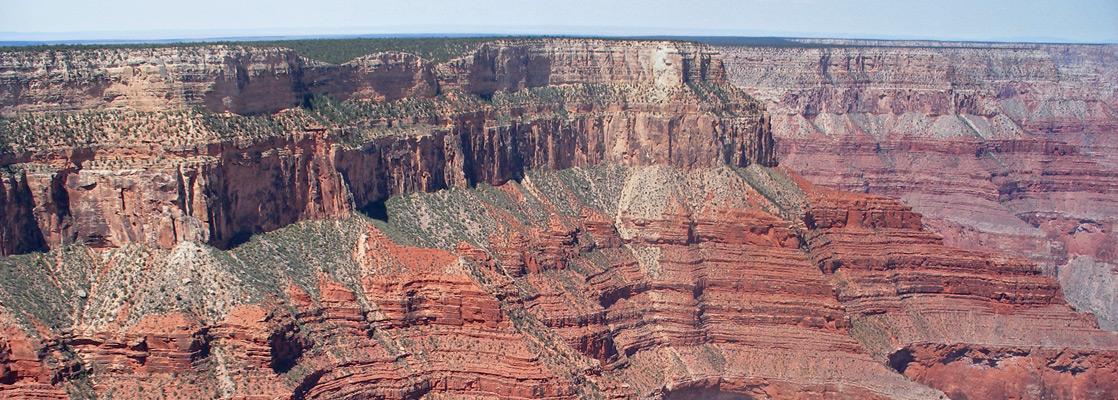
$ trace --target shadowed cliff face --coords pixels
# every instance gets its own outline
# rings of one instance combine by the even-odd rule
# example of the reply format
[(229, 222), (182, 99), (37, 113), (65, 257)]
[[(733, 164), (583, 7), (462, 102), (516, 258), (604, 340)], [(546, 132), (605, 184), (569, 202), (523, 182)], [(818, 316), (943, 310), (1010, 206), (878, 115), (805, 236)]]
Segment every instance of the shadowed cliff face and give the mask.
[(1069, 300), (1082, 310), (1094, 312), (1106, 329), (1118, 329), (1118, 297), (1097, 282), (1113, 282), (1118, 241), (1118, 197), (1118, 112), (1118, 48), (1111, 46), (1041, 45), (1004, 45), (999, 48), (918, 47), (722, 48), (731, 82), (767, 104), (781, 162), (815, 183), (838, 189), (884, 195), (899, 199), (925, 215), (925, 224), (953, 246), (978, 250), (999, 250), (1026, 257), (1040, 265), (1048, 276), (1058, 277)]
[[(302, 59), (289, 52), (218, 46), (186, 49), (112, 50), (66, 53), (67, 61), (49, 60), (47, 55), (18, 53), (10, 59), (9, 87), (6, 110), (24, 112), (56, 107), (77, 109), (71, 114), (30, 114), (8, 123), (9, 151), (0, 155), (8, 165), (3, 184), (25, 195), (0, 199), (7, 219), (3, 253), (9, 254), (76, 243), (102, 248), (138, 243), (165, 248), (190, 239), (228, 247), (254, 233), (267, 231), (301, 220), (344, 216), (399, 194), (519, 179), (527, 169), (558, 169), (607, 163), (626, 165), (668, 164), (686, 168), (720, 165), (775, 164), (767, 121), (756, 103), (727, 86), (718, 56), (701, 47), (670, 43), (554, 40), (486, 44), (470, 55), (437, 65), (407, 54), (387, 53), (364, 57), (336, 67)], [(238, 116), (211, 112), (260, 113), (286, 108), (316, 98), (335, 98), (313, 103), (324, 108), (294, 109), (266, 116)], [(82, 91), (102, 80), (131, 95), (107, 97)], [(131, 70), (161, 71), (159, 76), (140, 81), (129, 80), (119, 64), (137, 64)], [(82, 69), (61, 74), (57, 69), (74, 59), (87, 60)], [(149, 93), (163, 102), (153, 105), (140, 101)], [(204, 105), (210, 112), (173, 109)], [(81, 110), (120, 107), (118, 111)], [(172, 111), (138, 111), (150, 107)]]

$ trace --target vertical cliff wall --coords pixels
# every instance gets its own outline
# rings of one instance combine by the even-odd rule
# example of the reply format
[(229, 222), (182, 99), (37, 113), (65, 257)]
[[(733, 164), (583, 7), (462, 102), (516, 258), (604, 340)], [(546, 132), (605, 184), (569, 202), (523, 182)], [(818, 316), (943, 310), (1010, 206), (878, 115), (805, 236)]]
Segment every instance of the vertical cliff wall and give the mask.
[[(626, 42), (557, 40), (487, 43), (469, 55), (439, 65), (402, 53), (381, 53), (336, 66), (305, 60), (286, 50), (218, 46), (197, 48), (16, 53), (5, 61), (5, 112), (28, 113), (5, 122), (8, 147), (3, 184), (7, 191), (3, 253), (10, 254), (77, 243), (100, 248), (136, 243), (168, 248), (181, 241), (196, 240), (228, 247), (252, 235), (300, 220), (344, 216), (356, 209), (365, 209), (393, 195), (481, 183), (499, 184), (537, 168), (564, 168), (609, 163), (628, 165), (668, 164), (686, 168), (720, 165), (775, 164), (767, 121), (758, 104), (728, 87), (718, 56), (704, 47), (666, 42)], [(257, 116), (215, 113), (270, 113), (325, 98), (343, 102), (345, 117), (310, 108)], [(435, 109), (421, 118), (412, 103)], [(360, 105), (390, 109), (390, 114), (372, 112)], [(209, 111), (178, 111), (199, 106)]]

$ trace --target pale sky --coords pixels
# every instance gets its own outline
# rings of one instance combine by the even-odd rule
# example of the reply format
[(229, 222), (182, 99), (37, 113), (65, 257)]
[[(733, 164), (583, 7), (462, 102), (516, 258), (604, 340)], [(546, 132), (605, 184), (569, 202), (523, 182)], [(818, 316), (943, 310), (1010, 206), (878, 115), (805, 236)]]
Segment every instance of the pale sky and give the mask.
[(560, 34), (583, 35), (714, 35), (1020, 41), (1118, 42), (1118, 0), (866, 0), (737, 0), (685, 1), (644, 0), (640, 1), (572, 0), (543, 2), (523, 0), (413, 0), (407, 1), (315, 0), (198, 0), (185, 2), (153, 0), (0, 0), (0, 40), (157, 39), (260, 35), (302, 35), (432, 33)]

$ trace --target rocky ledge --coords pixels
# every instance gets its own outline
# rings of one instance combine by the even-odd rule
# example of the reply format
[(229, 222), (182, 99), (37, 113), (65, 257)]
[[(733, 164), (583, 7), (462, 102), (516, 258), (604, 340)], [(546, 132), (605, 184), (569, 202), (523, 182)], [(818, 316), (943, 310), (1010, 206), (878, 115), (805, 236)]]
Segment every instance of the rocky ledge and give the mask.
[[(289, 51), (218, 46), (180, 49), (80, 51), (61, 58), (43, 53), (16, 53), (4, 57), (5, 109), (21, 114), (0, 123), (7, 146), (0, 154), (0, 221), (4, 221), (0, 253), (11, 254), (81, 243), (98, 249), (136, 243), (169, 249), (181, 241), (199, 241), (227, 248), (248, 236), (302, 220), (341, 216), (379, 206), (388, 196), (484, 183), (499, 184), (535, 168), (558, 169), (607, 163), (626, 165), (668, 164), (686, 168), (720, 165), (775, 164), (767, 120), (758, 104), (726, 83), (719, 56), (705, 47), (669, 42), (623, 42), (555, 39), (488, 43), (464, 57), (437, 64), (403, 54), (375, 54), (338, 66), (303, 60)], [(118, 66), (163, 72), (142, 80), (128, 80)], [(148, 112), (143, 93), (180, 93), (154, 96), (166, 100)], [(233, 107), (255, 102), (272, 103), (275, 107)], [(279, 110), (284, 111), (256, 116), (229, 114)], [(42, 112), (51, 107), (76, 108), (70, 112)], [(135, 93), (131, 96), (107, 96), (103, 91)], [(219, 94), (226, 100), (216, 103), (208, 99)], [(88, 61), (71, 65), (73, 57)]]

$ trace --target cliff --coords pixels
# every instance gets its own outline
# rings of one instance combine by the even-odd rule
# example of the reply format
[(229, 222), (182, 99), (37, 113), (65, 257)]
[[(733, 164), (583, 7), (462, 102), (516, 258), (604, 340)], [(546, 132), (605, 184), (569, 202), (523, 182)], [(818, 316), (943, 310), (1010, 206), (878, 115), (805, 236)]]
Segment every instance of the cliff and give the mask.
[(975, 250), (1002, 251), (1025, 257), (1039, 264), (1048, 276), (1058, 277), (1069, 300), (1082, 310), (1094, 312), (1106, 329), (1118, 329), (1118, 307), (1112, 289), (1102, 289), (1095, 281), (1113, 282), (1118, 234), (1113, 228), (1118, 217), (1118, 204), (1112, 195), (1118, 187), (1118, 72), (1115, 46), (1005, 44), (994, 46), (863, 41), (859, 42), (814, 43), (791, 47), (721, 47), (730, 81), (763, 102), (772, 117), (772, 128), (781, 163), (816, 183), (837, 189), (883, 195), (899, 199), (925, 216), (925, 224), (952, 246)]
[(361, 217), (301, 222), (253, 237), (230, 251), (183, 242), (168, 250), (133, 246), (97, 251), (84, 246), (5, 258), (4, 270), (28, 282), (63, 281), (65, 285), (5, 285), (0, 295), (10, 327), (40, 326), (6, 331), (0, 350), (8, 372), (1, 393), (64, 397), (80, 393), (112, 394), (133, 398), (281, 398), (422, 397), (580, 398), (839, 397), (909, 399), (1017, 396), (1024, 398), (1111, 398), (1117, 394), (1118, 336), (1098, 329), (1094, 319), (1074, 312), (1063, 300), (1057, 283), (1023, 258), (948, 248), (937, 235), (921, 230), (921, 217), (892, 199), (822, 189), (783, 169), (747, 168), (599, 167), (529, 172), (518, 181), (394, 197), (385, 203), (385, 221)]
[[(5, 166), (3, 208), (4, 255), (80, 243), (96, 248), (117, 247), (134, 242), (168, 249), (185, 240), (229, 246), (256, 232), (268, 231), (300, 220), (343, 216), (375, 205), (392, 195), (482, 183), (499, 184), (534, 168), (562, 168), (609, 163), (628, 165), (670, 164), (686, 168), (719, 165), (775, 164), (767, 122), (757, 103), (727, 86), (718, 56), (701, 46), (667, 43), (552, 40), (486, 43), (469, 55), (437, 65), (407, 54), (385, 53), (363, 57), (339, 66), (304, 60), (289, 51), (221, 46), (174, 49), (12, 53), (4, 58), (5, 109), (21, 115), (2, 121), (7, 150), (0, 155)], [(257, 116), (229, 114), (279, 111)]]
[(0, 103), (6, 116), (23, 113), (117, 109), (161, 111), (198, 105), (210, 111), (243, 114), (272, 113), (301, 104), (310, 96), (328, 94), (339, 99), (359, 98), (391, 101), (409, 97), (434, 97), (437, 93), (458, 90), (487, 97), (498, 91), (513, 92), (527, 88), (579, 84), (631, 83), (674, 87), (690, 82), (725, 82), (720, 55), (706, 46), (678, 42), (553, 39), (523, 39), (485, 41), (469, 54), (446, 62), (432, 62), (408, 53), (385, 52), (362, 56), (339, 66), (301, 57), (294, 50), (230, 45), (210, 45), (189, 47), (54, 49), (39, 51), (8, 51), (0, 60)]
[[(225, 399), (450, 398), (568, 399), (819, 398), (914, 399), (969, 398), (1110, 399), (1118, 396), (1118, 335), (1100, 329), (1098, 319), (1069, 306), (1060, 281), (1094, 282), (1108, 262), (1082, 255), (1071, 262), (1084, 273), (1052, 277), (1030, 259), (985, 248), (1017, 239), (969, 245), (943, 228), (941, 213), (923, 217), (910, 197), (836, 191), (810, 182), (839, 187), (851, 162), (877, 159), (884, 166), (929, 166), (917, 176), (952, 178), (950, 166), (1000, 166), (989, 178), (1007, 204), (1047, 206), (1041, 193), (1107, 191), (1105, 172), (1093, 188), (1072, 178), (1105, 164), (1106, 157), (1048, 136), (925, 140), (901, 122), (940, 133), (941, 79), (963, 79), (968, 74), (929, 72), (910, 89), (880, 89), (900, 114), (880, 115), (860, 94), (901, 69), (851, 78), (849, 95), (820, 94), (789, 113), (762, 90), (749, 89), (777, 112), (772, 118), (758, 101), (728, 83), (742, 68), (703, 46), (673, 42), (535, 39), (486, 42), (459, 58), (437, 63), (403, 53), (379, 53), (336, 66), (304, 59), (288, 50), (228, 46), (90, 50), (81, 69), (82, 52), (5, 54), (0, 190), (0, 398), (221, 398)], [(841, 118), (882, 129), (872, 142), (853, 136), (797, 138), (789, 132)], [(839, 77), (839, 65), (779, 62), (755, 71), (759, 79), (797, 79), (794, 70), (817, 66)], [(1077, 230), (1076, 249), (1098, 249), (1108, 233), (1101, 225)], [(942, 200), (986, 195), (957, 183), (940, 183)], [(1065, 79), (1066, 73), (1033, 72), (1018, 61), (1005, 74), (1026, 74), (1036, 81)], [(986, 164), (936, 164), (928, 153), (989, 159)], [(975, 78), (965, 108), (984, 104), (986, 80)], [(899, 193), (917, 175), (875, 176)], [(778, 149), (810, 178), (776, 166)], [(1039, 225), (1067, 233), (1066, 221), (1049, 215)], [(777, 81), (786, 90), (816, 86)], [(842, 114), (830, 107), (853, 96)], [(776, 132), (788, 150), (773, 147)]]

